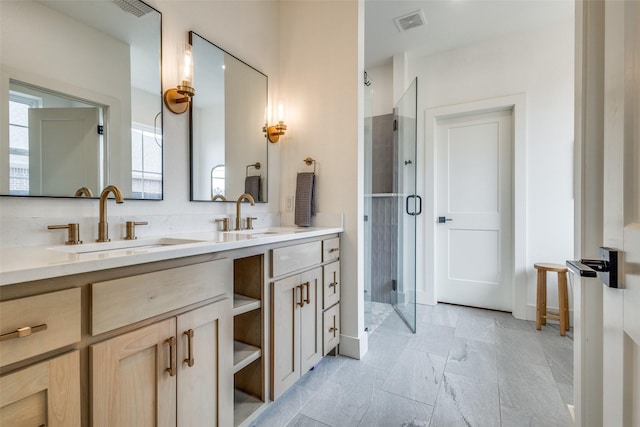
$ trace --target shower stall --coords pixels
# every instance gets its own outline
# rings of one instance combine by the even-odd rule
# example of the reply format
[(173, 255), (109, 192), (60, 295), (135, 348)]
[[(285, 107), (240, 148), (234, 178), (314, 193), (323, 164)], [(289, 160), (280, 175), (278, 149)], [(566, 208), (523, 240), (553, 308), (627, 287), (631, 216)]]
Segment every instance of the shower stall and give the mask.
[(373, 115), (374, 84), (365, 74), (365, 183), (364, 187), (365, 271), (365, 325), (370, 332), (394, 309), (411, 330), (415, 332), (415, 304), (416, 300), (415, 265), (416, 218), (421, 212), (421, 199), (416, 193), (416, 150), (417, 78), (413, 82), (390, 114)]

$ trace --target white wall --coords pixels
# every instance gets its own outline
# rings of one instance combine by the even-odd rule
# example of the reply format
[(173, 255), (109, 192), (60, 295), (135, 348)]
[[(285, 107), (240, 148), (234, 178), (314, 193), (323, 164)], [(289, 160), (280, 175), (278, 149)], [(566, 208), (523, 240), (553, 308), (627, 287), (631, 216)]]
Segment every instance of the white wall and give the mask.
[[(362, 181), (358, 179), (362, 166), (363, 122), (363, 58), (361, 49), (363, 25), (358, 26), (363, 6), (362, 1), (283, 1), (280, 10), (281, 51), (279, 56), (281, 71), (282, 90), (280, 99), (286, 107), (288, 131), (279, 144), (282, 151), (281, 188), (282, 200), (295, 195), (296, 172), (310, 169), (301, 161), (309, 156), (317, 160), (317, 206), (319, 212), (333, 213), (344, 212), (344, 231), (341, 243), (341, 353), (359, 358), (366, 350), (366, 334), (364, 330), (363, 305), (362, 262), (357, 255), (358, 246), (362, 244)], [(290, 214), (283, 217), (287, 221), (293, 221)]]
[[(574, 43), (573, 20), (560, 24), (409, 61), (409, 77), (418, 76), (418, 157), (425, 160), (418, 177), (418, 193), (424, 196), (424, 214), (421, 219), (422, 241), (418, 243), (418, 257), (424, 260), (424, 269), (418, 271), (418, 291), (424, 303), (434, 303), (425, 299), (428, 289), (434, 284), (433, 224), (436, 214), (434, 210), (433, 153), (425, 151), (425, 132), (424, 113), (426, 109), (500, 97), (520, 93), (526, 93), (526, 249), (528, 318), (535, 313), (535, 262), (552, 262), (561, 263), (573, 257), (573, 113)], [(549, 306), (557, 306), (557, 293), (549, 291)], [(549, 284), (555, 283), (555, 277), (549, 277)]]

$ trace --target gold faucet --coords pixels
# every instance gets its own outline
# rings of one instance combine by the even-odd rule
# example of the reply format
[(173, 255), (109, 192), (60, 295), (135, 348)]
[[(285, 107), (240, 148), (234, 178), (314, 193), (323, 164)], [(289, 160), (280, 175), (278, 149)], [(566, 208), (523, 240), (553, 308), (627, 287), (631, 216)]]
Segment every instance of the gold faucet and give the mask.
[(92, 191), (87, 187), (83, 186), (84, 187), (80, 187), (75, 193), (75, 197), (82, 197), (83, 195), (87, 197), (93, 197)]
[(108, 234), (107, 211), (107, 207), (106, 203), (109, 193), (113, 193), (116, 200), (116, 203), (120, 204), (124, 202), (121, 192), (115, 185), (109, 185), (104, 188), (100, 195), (99, 210), (98, 238), (96, 241), (99, 242), (109, 242)]
[(255, 204), (254, 198), (249, 194), (248, 193), (244, 193), (237, 199), (236, 206), (236, 225), (235, 230), (241, 230), (241, 202), (245, 199), (249, 201), (252, 206)]

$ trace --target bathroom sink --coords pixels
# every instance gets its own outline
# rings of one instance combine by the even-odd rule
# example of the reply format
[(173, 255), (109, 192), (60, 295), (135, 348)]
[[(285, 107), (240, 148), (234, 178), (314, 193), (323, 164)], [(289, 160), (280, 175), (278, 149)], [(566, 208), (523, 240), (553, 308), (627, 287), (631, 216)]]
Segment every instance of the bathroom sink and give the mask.
[(134, 253), (146, 252), (153, 249), (162, 248), (173, 246), (203, 242), (199, 240), (162, 237), (160, 238), (154, 238), (135, 240), (127, 240), (99, 243), (95, 243), (54, 247), (49, 249), (61, 252), (79, 254), (98, 254), (115, 253), (120, 251), (124, 251)]

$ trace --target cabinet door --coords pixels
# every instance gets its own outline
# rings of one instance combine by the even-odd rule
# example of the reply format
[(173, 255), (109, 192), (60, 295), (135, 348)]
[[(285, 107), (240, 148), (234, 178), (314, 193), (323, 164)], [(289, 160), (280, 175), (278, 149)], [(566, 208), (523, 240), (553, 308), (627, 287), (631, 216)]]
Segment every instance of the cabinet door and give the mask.
[(233, 426), (233, 344), (232, 299), (226, 299), (192, 311), (177, 317), (178, 356), (177, 393), (178, 398), (177, 411), (178, 426)]
[(58, 427), (72, 427), (81, 425), (80, 396), (80, 383), (79, 352), (75, 351), (59, 357), (39, 363), (0, 378), (0, 426), (25, 427), (41, 426)]
[[(93, 427), (129, 426), (146, 427), (176, 426), (176, 345), (175, 340), (176, 322), (175, 317), (113, 338), (98, 344), (91, 346), (92, 396), (92, 423)], [(168, 340), (173, 339), (173, 344)]]
[(304, 305), (300, 311), (300, 346), (301, 368), (301, 375), (303, 375), (320, 361), (322, 357), (322, 296), (322, 267), (317, 268), (301, 274), (300, 281), (302, 289)]
[(300, 378), (300, 350), (299, 346), (300, 324), (300, 317), (299, 313), (302, 302), (302, 295), (298, 275), (272, 283), (272, 290), (272, 347), (272, 355), (271, 359), (273, 376), (272, 381), (273, 388), (272, 393), (273, 400), (277, 398)]

